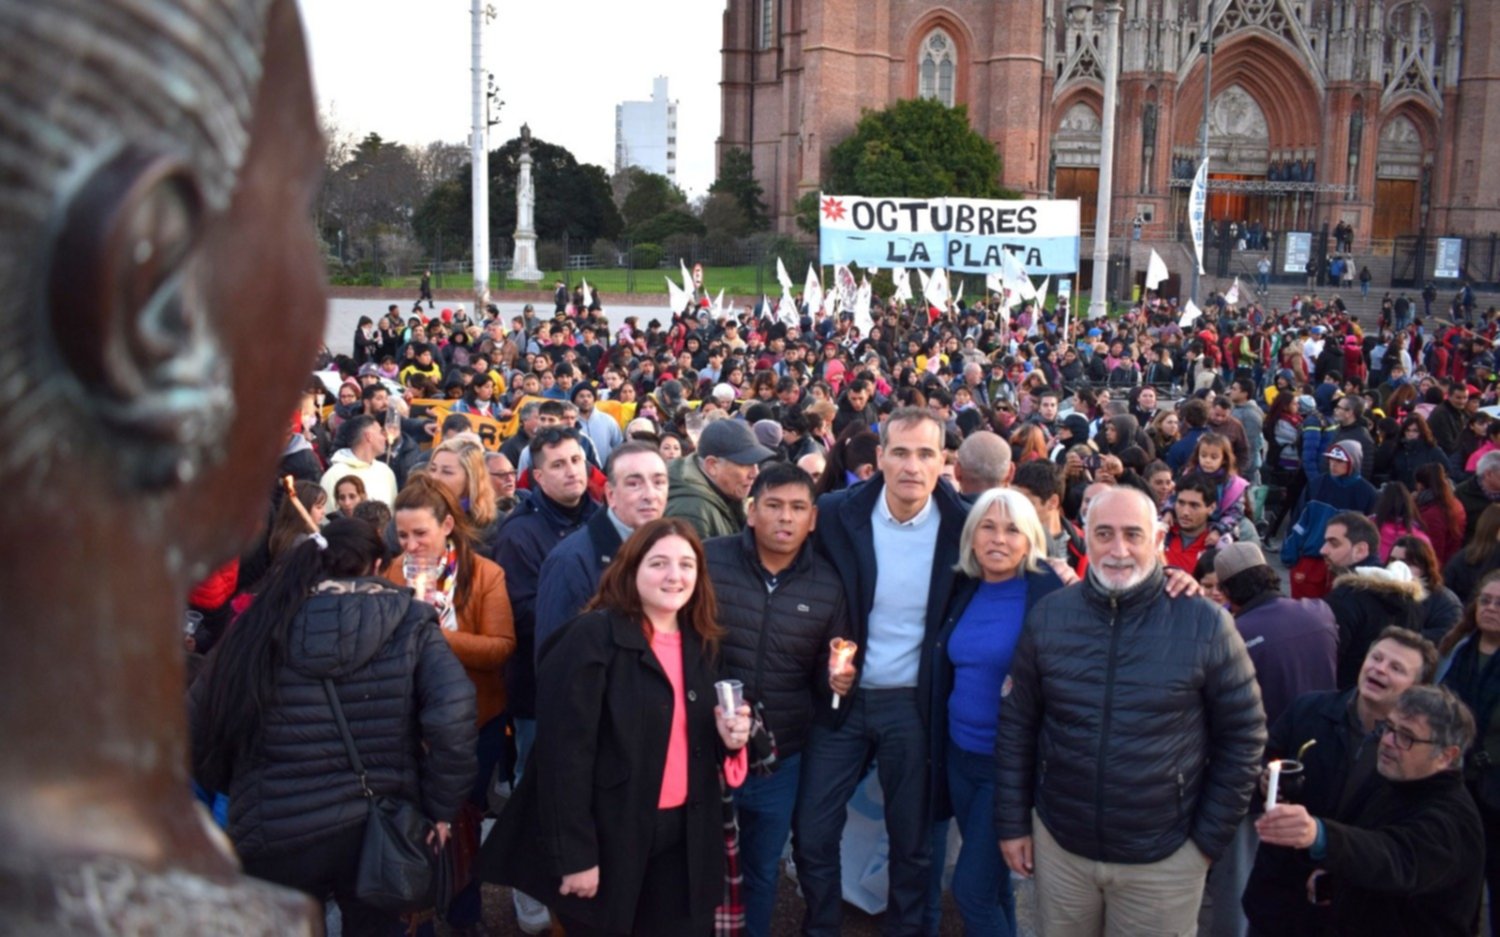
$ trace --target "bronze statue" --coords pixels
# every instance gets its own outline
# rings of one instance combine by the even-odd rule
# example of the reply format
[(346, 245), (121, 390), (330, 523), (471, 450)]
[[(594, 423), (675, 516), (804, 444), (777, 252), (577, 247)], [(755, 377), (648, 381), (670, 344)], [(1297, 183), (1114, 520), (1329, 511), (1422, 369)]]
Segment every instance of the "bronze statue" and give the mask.
[(294, 404), (321, 335), (325, 308), (318, 249), (307, 212), (323, 154), (295, 0), (0, 0), (0, 358), (0, 538), (0, 844), (0, 934), (301, 934), (321, 929), (307, 898), (242, 877), (228, 845), (190, 795), (183, 692), (182, 622), (187, 588), (206, 571), (236, 553), (253, 531)]

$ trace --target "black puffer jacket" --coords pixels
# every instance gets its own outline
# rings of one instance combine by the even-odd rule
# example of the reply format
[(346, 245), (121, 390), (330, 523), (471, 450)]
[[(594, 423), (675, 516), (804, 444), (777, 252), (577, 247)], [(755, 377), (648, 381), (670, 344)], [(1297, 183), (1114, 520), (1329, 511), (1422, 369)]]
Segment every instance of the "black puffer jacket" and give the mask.
[(996, 823), (1001, 840), (1031, 835), (1033, 806), (1062, 848), (1097, 862), (1148, 863), (1170, 856), (1189, 836), (1205, 855), (1215, 860), (1232, 839), (1253, 795), (1266, 739), (1265, 719), (1252, 663), (1230, 616), (1203, 598), (1168, 598), (1160, 567), (1145, 582), (1112, 601), (1092, 579), (1042, 598), (1027, 619), (1011, 667), (1012, 691), (1003, 700), (997, 744)]
[[(290, 627), (287, 658), (278, 682), (277, 700), (264, 711), (261, 741), (254, 750), (242, 752), (233, 766), (195, 765), (195, 774), (204, 786), (229, 793), (229, 833), (241, 856), (294, 852), (364, 821), (367, 808), (325, 694), (322, 678), (331, 676), (374, 792), (409, 799), (432, 821), (452, 821), (473, 786), (475, 771), (475, 691), (471, 681), (443, 638), (432, 607), (412, 600), (412, 592), (375, 579), (329, 581), (304, 603)], [(207, 700), (207, 679), (201, 678), (193, 685), (190, 702), (196, 739), (203, 728), (198, 719)]]
[(747, 528), (742, 534), (711, 539), (704, 544), (708, 570), (716, 592), (720, 622), (727, 632), (720, 645), (722, 675), (743, 681), (746, 700), (763, 704), (765, 717), (775, 737), (780, 759), (801, 752), (816, 708), (832, 704), (827, 678), (830, 639), (850, 635), (842, 584), (834, 568), (807, 543), (792, 566), (782, 572), (774, 592), (768, 591), (761, 575), (752, 530)]

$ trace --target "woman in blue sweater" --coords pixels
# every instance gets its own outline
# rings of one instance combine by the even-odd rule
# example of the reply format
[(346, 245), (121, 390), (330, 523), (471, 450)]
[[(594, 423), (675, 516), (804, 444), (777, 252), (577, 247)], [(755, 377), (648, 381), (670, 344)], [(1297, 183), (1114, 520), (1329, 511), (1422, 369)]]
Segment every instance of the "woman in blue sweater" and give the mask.
[(992, 489), (979, 496), (969, 513), (960, 540), (958, 571), (962, 572), (932, 654), (932, 787), (936, 819), (957, 818), (963, 840), (951, 887), (968, 935), (1014, 935), (1016, 930), (1014, 900), (1008, 870), (1001, 857), (994, 825), (994, 750), (1001, 698), (1008, 687), (1008, 671), (1025, 616), (1037, 600), (1064, 585), (1046, 561), (1046, 535), (1031, 500), (1015, 489)]

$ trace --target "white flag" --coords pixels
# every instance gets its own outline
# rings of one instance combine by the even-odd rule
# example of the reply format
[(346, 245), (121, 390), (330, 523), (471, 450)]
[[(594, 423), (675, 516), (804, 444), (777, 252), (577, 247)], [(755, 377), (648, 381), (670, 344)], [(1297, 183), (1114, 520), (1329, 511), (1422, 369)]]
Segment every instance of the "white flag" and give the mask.
[(759, 309), (759, 318), (764, 319), (769, 319), (774, 317), (778, 312), (777, 308), (772, 306), (767, 295), (763, 294)]
[(905, 302), (911, 300), (913, 296), (908, 269), (902, 267), (893, 268), (892, 276), (894, 288), (894, 299), (899, 302)]
[(777, 309), (777, 320), (788, 326), (798, 326), (800, 322), (800, 316), (796, 305), (789, 291), (784, 291), (779, 301)]
[(1001, 251), (1002, 267), (1002, 279), (1006, 287), (1018, 295), (1020, 299), (1031, 300), (1035, 298), (1036, 294), (1034, 287), (1024, 266), (1016, 256), (1009, 251)]
[(724, 311), (723, 307), (724, 289), (721, 288), (713, 304), (711, 311), (711, 318), (716, 320), (722, 317)]
[(950, 293), (946, 271), (938, 267), (924, 283), (924, 297), (929, 304), (944, 310), (950, 297)]
[(823, 310), (826, 315), (830, 317), (836, 316), (839, 310), (840, 298), (840, 291), (836, 288), (827, 291), (824, 295), (822, 305)]
[(696, 292), (696, 288), (690, 272), (686, 266), (684, 260), (679, 260), (682, 276), (683, 291), (690, 296), (695, 296)]
[(961, 279), (955, 295), (953, 298), (953, 303), (956, 307), (962, 299), (964, 285), (964, 281)]
[(1196, 319), (1202, 315), (1201, 311), (1190, 298), (1186, 303), (1179, 321), (1179, 326), (1185, 328), (1191, 327)]
[(1240, 287), (1237, 275), (1230, 289), (1225, 295), (1225, 300), (1226, 304), (1232, 306), (1237, 305), (1240, 301)]
[(793, 282), (782, 260), (779, 256), (777, 259), (777, 278), (784, 291), (791, 291)]
[(1146, 288), (1153, 291), (1158, 289), (1159, 285), (1169, 278), (1170, 274), (1165, 263), (1156, 250), (1152, 248), (1146, 274)]
[(1044, 281), (1038, 292), (1037, 298), (1031, 312), (1031, 319), (1027, 334), (1030, 337), (1039, 334), (1045, 308), (1045, 301), (1050, 289), (1050, 274)]
[(986, 275), (986, 287), (987, 291), (999, 294), (1003, 294), (1005, 288), (1002, 276), (999, 273), (993, 272)]
[(867, 277), (864, 277), (858, 289), (856, 302), (853, 309), (854, 325), (859, 329), (862, 336), (868, 336), (870, 330), (873, 326), (873, 320), (871, 315), (872, 287)]
[(836, 265), (834, 272), (835, 284), (841, 306), (846, 310), (852, 310), (857, 300), (858, 283), (848, 265)]
[(587, 283), (586, 278), (581, 278), (581, 288), (583, 307), (584, 311), (588, 309), (593, 305), (593, 292)]
[(664, 277), (669, 293), (669, 301), (673, 314), (681, 313), (689, 303), (690, 298), (689, 294), (675, 283), (668, 277)]
[(822, 286), (818, 278), (816, 270), (810, 263), (804, 289), (804, 300), (810, 313), (821, 306), (823, 302)]
[(1189, 208), (1190, 228), (1194, 243), (1199, 275), (1204, 275), (1203, 259), (1204, 243), (1204, 231), (1207, 195), (1207, 176), (1208, 162), (1203, 160), (1198, 167), (1190, 193)]

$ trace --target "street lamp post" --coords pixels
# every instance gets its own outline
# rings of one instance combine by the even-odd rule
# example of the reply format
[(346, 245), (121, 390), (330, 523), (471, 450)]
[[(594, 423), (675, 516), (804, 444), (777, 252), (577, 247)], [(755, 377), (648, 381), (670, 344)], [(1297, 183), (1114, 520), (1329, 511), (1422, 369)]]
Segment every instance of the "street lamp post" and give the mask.
[[(1103, 0), (1104, 30), (1102, 57), (1103, 81), (1102, 132), (1093, 258), (1093, 279), (1089, 310), (1089, 319), (1102, 317), (1107, 314), (1109, 307), (1107, 295), (1115, 139), (1115, 123), (1118, 83), (1119, 25), (1123, 8), (1121, 0)], [(1094, 0), (1072, 0), (1068, 11), (1078, 23), (1094, 9)]]

